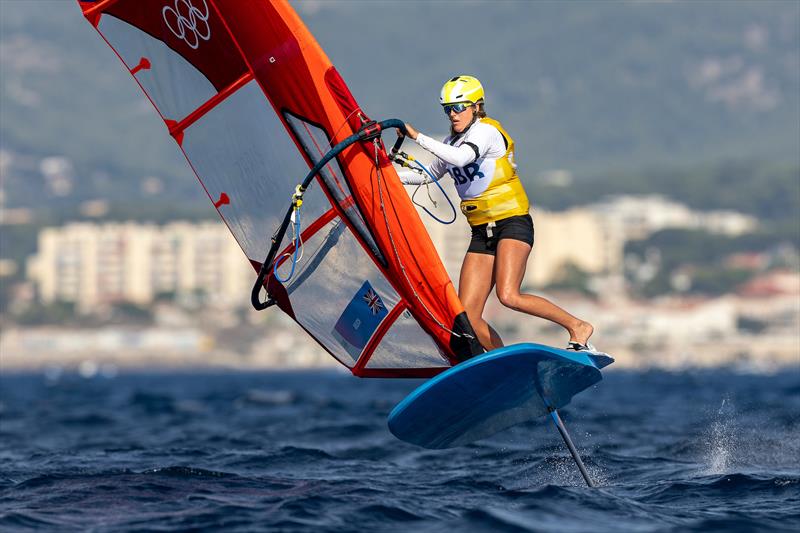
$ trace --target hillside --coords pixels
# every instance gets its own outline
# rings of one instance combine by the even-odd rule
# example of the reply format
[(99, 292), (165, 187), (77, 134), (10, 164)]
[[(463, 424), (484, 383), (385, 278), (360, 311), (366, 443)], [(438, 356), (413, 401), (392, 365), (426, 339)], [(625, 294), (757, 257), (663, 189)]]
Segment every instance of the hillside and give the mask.
[[(524, 178), (533, 186), (548, 169), (566, 169), (580, 180), (633, 173), (643, 168), (712, 166), (733, 158), (796, 168), (800, 161), (800, 3), (791, 1), (725, 2), (374, 2), (318, 0), (294, 4), (367, 111), (375, 118), (400, 117), (431, 133), (442, 132), (446, 126), (436, 100), (443, 79), (460, 72), (473, 73), (485, 82), (490, 113), (500, 119), (517, 139), (517, 156)], [(44, 188), (40, 157), (63, 156), (71, 163), (76, 186), (67, 193), (49, 198), (53, 206), (74, 204), (76, 200), (99, 197), (127, 201), (150, 194), (149, 203), (200, 203), (206, 200), (158, 118), (116, 58), (84, 20), (73, 1), (0, 1), (0, 148), (13, 156), (4, 189), (7, 205), (36, 205)], [(160, 185), (156, 194), (141, 192), (152, 176)]]

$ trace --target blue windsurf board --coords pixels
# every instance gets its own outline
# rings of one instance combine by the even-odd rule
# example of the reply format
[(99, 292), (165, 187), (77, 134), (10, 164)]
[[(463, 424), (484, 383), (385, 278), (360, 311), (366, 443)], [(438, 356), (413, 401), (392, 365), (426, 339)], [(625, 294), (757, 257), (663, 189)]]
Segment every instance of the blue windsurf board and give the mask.
[(432, 378), (413, 391), (393, 409), (388, 418), (389, 429), (397, 438), (426, 448), (437, 449), (462, 446), (489, 436), (510, 427), (548, 414), (553, 410), (567, 405), (573, 396), (603, 379), (600, 370), (614, 361), (611, 357), (584, 352), (570, 351), (533, 343), (521, 343), (491, 351), (463, 362)]

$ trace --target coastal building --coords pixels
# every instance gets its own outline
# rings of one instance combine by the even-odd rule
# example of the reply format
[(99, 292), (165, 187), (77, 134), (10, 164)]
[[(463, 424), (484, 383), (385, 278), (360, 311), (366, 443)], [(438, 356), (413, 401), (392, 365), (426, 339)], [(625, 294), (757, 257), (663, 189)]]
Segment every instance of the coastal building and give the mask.
[(588, 207), (606, 220), (608, 224), (612, 224), (624, 231), (625, 240), (643, 239), (655, 232), (666, 229), (700, 229), (710, 232), (734, 236), (753, 231), (757, 228), (757, 221), (754, 217), (733, 211), (722, 210), (703, 212), (694, 211), (687, 206), (659, 195), (620, 195), (607, 198)]
[(610, 275), (620, 273), (623, 265), (624, 233), (620, 227), (592, 210), (584, 208), (575, 208), (561, 212), (553, 212), (533, 207), (532, 214), (535, 224), (535, 248), (529, 259), (526, 280), (535, 287), (545, 286), (560, 279), (565, 267), (570, 264), (589, 274), (598, 275)]
[[(201, 296), (206, 305), (234, 307), (245, 301), (253, 280), (253, 271), (226, 227), (218, 222), (197, 223), (176, 222), (161, 226), (134, 223), (110, 224), (76, 223), (57, 228), (46, 228), (40, 233), (38, 253), (28, 263), (28, 278), (36, 284), (40, 300), (46, 303), (58, 301), (75, 302), (81, 310), (105, 303), (128, 302), (144, 305), (151, 303), (161, 295), (179, 296), (186, 295)], [(528, 263), (524, 285), (536, 288), (545, 287), (560, 279), (567, 265), (572, 265), (589, 274), (610, 279), (621, 278), (625, 242), (668, 227), (702, 228), (732, 234), (753, 229), (756, 222), (742, 214), (718, 212), (697, 213), (660, 197), (617, 197), (604, 202), (554, 213), (533, 205), (536, 243)], [(450, 179), (440, 181), (457, 212), (453, 225), (437, 222), (418, 205), (418, 210), (447, 271), (457, 288), (462, 261), (470, 241), (470, 230), (458, 207), (458, 196)], [(431, 185), (428, 190), (417, 191), (416, 200), (444, 220), (452, 219), (453, 213), (438, 187)], [(408, 186), (408, 194), (413, 195), (415, 189)], [(435, 208), (431, 198), (438, 202)]]
[(205, 305), (233, 306), (241, 302), (243, 297), (249, 293), (253, 280), (253, 271), (225, 226), (219, 223), (198, 223), (176, 222), (161, 226), (133, 223), (109, 224), (77, 223), (43, 229), (38, 238), (38, 251), (27, 263), (27, 276), (37, 285), (39, 297), (45, 304), (57, 301), (73, 302), (81, 309), (86, 310), (103, 303), (130, 302), (142, 305), (151, 303), (160, 295), (202, 295)]

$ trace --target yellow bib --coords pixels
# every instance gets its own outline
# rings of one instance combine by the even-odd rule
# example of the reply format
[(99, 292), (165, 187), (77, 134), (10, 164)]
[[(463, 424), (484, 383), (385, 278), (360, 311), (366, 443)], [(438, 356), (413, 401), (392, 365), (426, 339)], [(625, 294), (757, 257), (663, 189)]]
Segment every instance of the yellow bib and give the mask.
[(461, 209), (471, 226), (475, 226), (515, 216), (529, 214), (529, 201), (521, 182), (516, 172), (516, 166), (513, 161), (514, 155), (514, 142), (497, 120), (486, 117), (479, 120), (496, 128), (504, 138), (507, 144), (506, 152), (502, 157), (492, 160), (479, 160), (480, 166), (484, 168), (484, 162), (487, 169), (494, 167), (491, 181), (487, 188), (475, 198), (461, 200)]

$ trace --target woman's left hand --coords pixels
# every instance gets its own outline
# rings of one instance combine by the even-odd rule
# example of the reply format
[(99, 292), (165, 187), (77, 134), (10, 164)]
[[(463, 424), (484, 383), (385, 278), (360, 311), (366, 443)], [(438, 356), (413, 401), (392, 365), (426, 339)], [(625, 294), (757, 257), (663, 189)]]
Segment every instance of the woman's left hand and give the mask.
[(407, 129), (407, 134), (412, 140), (416, 140), (419, 133), (411, 124), (407, 123), (405, 123), (406, 131)]

